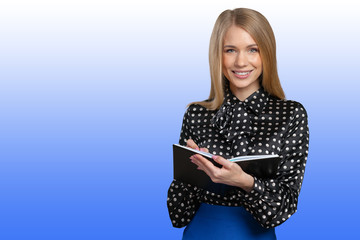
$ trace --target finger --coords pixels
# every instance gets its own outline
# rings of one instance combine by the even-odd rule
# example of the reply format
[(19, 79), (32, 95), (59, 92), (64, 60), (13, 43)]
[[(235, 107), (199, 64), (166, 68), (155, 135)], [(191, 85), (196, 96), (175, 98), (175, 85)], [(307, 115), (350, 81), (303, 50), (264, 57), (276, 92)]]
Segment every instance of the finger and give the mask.
[(201, 164), (194, 156), (194, 155), (190, 157), (192, 163), (194, 163), (197, 167), (198, 170), (202, 170), (201, 165)]
[(188, 139), (186, 143), (187, 143), (187, 147), (189, 147), (193, 149), (197, 149), (198, 150), (199, 149), (197, 145), (192, 139)]
[(209, 150), (206, 148), (200, 148), (200, 152), (201, 151), (208, 153), (209, 153)]
[[(217, 168), (208, 160), (204, 158), (200, 155), (196, 154), (200, 157), (198, 158), (194, 155), (191, 157), (193, 158), (192, 162), (197, 165), (197, 169), (204, 171), (211, 179), (213, 175), (212, 172), (215, 170), (212, 168)], [(212, 165), (208, 166), (207, 166), (203, 163), (205, 163), (208, 162)]]
[(228, 169), (229, 168), (230, 168), (233, 163), (228, 160), (227, 160), (220, 156), (214, 156), (212, 157), (214, 161), (218, 163), (224, 167)]
[[(211, 173), (218, 170), (219, 168), (217, 167), (210, 161), (204, 157), (198, 154), (196, 154), (195, 156), (194, 154), (194, 158), (198, 161), (198, 165), (206, 172), (208, 173), (209, 171)], [(207, 171), (208, 169), (208, 172)]]

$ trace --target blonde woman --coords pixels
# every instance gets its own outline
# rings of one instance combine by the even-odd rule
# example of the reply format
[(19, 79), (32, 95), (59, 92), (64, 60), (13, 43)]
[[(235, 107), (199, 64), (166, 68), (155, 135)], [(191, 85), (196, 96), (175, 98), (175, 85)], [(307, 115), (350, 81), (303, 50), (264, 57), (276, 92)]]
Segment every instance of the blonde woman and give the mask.
[[(214, 160), (223, 167), (218, 168), (200, 155), (191, 156), (191, 160), (200, 170), (205, 172), (214, 183), (222, 183), (215, 193), (206, 191), (174, 179), (169, 189), (167, 202), (170, 218), (174, 227), (186, 227), (183, 234), (183, 239), (276, 239), (275, 228), (297, 211), (297, 202), (304, 174), (308, 151), (309, 136), (306, 111), (302, 105), (295, 101), (285, 100), (285, 96), (278, 77), (276, 62), (276, 46), (275, 39), (271, 26), (263, 15), (256, 11), (244, 8), (223, 11), (216, 21), (210, 41), (209, 56), (211, 79), (211, 91), (207, 100), (190, 104), (184, 116), (179, 144), (215, 154)], [(264, 154), (278, 154), (281, 159), (276, 176), (272, 179), (262, 179), (244, 172), (239, 165), (225, 159), (243, 155), (262, 155)]]

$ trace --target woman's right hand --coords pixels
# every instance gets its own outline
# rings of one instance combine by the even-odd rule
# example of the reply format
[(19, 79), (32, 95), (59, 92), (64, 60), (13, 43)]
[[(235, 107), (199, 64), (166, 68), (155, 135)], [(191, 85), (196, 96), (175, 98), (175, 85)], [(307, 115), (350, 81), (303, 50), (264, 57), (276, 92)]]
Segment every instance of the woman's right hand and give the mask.
[[(220, 156), (213, 156), (214, 161), (223, 166), (221, 168), (217, 167), (212, 163), (202, 156), (197, 153), (190, 158), (193, 163), (197, 165), (197, 169), (204, 171), (211, 179), (214, 183), (221, 183), (241, 188), (248, 192), (252, 190), (254, 186), (254, 178), (250, 175), (243, 171), (241, 167), (237, 164), (229, 161)], [(187, 139), (187, 147), (205, 152), (209, 152), (207, 148), (199, 148), (197, 144), (191, 139)]]
[(187, 145), (186, 146), (191, 148), (194, 149), (205, 152), (209, 153), (207, 152), (209, 152), (207, 148), (199, 148), (197, 144), (191, 139), (189, 139), (186, 141)]

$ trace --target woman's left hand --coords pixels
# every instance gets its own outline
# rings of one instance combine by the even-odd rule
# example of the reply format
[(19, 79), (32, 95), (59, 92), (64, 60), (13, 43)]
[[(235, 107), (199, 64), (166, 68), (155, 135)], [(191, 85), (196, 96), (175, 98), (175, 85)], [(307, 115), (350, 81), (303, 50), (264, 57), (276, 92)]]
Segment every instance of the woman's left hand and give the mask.
[(254, 183), (254, 178), (250, 175), (243, 171), (241, 167), (237, 164), (229, 161), (220, 156), (213, 156), (213, 160), (223, 166), (221, 168), (217, 167), (211, 162), (199, 154), (195, 154), (190, 158), (192, 162), (198, 166), (198, 169), (203, 171), (210, 177), (213, 182), (217, 183), (221, 183), (242, 188), (243, 189), (248, 192), (252, 190)]

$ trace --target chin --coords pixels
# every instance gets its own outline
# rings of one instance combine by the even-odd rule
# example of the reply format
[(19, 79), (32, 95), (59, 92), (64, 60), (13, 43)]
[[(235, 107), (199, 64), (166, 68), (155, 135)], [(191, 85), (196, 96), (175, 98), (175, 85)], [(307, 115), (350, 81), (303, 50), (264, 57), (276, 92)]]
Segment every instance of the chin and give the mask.
[(245, 80), (237, 79), (229, 82), (232, 84), (237, 88), (246, 88), (254, 86), (254, 87), (257, 86), (257, 81), (255, 80)]

